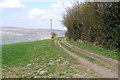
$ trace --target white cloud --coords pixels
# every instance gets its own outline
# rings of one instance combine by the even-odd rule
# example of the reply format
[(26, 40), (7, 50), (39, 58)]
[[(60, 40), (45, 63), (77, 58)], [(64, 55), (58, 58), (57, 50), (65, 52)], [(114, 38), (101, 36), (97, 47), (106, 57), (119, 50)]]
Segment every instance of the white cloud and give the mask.
[(4, 0), (4, 1), (0, 3), (0, 8), (25, 8), (26, 6), (22, 4), (19, 0)]
[(70, 7), (71, 8), (74, 4), (74, 2), (77, 2), (75, 1), (80, 2), (85, 2), (85, 0), (61, 0), (59, 1), (55, 4), (51, 5), (52, 8), (66, 8)]
[(46, 14), (46, 12), (47, 11), (43, 10), (37, 8), (32, 9), (29, 13), (29, 16), (27, 17), (32, 18), (34, 18), (41, 15)]
[(63, 4), (62, 3), (59, 3), (51, 5), (51, 7), (55, 8), (59, 8), (63, 6)]
[(59, 2), (50, 6), (55, 9), (60, 9), (64, 10), (66, 8), (70, 7), (70, 9), (73, 5), (73, 2), (72, 1), (68, 1), (63, 3)]
[(33, 15), (38, 16), (38, 15), (46, 13), (44, 10), (39, 9), (35, 8), (36, 9), (32, 9), (30, 12), (30, 15)]

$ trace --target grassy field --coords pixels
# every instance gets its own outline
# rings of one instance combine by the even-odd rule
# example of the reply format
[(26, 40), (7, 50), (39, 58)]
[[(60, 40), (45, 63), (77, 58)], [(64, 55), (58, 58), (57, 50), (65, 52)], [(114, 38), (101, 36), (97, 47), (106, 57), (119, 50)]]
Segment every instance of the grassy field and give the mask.
[(108, 57), (110, 57), (114, 59), (118, 60), (118, 56), (119, 54), (120, 53), (116, 52), (116, 50), (111, 50), (103, 48), (99, 48), (95, 46), (92, 45), (79, 42), (77, 42), (70, 40), (67, 39), (68, 42), (83, 49), (85, 49), (94, 53), (95, 53)]
[[(56, 60), (58, 57), (56, 56), (59, 56), (55, 53), (58, 53), (60, 55), (61, 53), (61, 55), (65, 53), (54, 44), (54, 39), (50, 40), (49, 39), (47, 40), (34, 41), (28, 42), (16, 43), (12, 44), (8, 44), (2, 45), (2, 63), (3, 65), (12, 66), (22, 66), (31, 62), (31, 60), (33, 60), (39, 56), (42, 61), (42, 57), (40, 56), (46, 56), (45, 58), (47, 59), (44, 61), (48, 61), (51, 59), (49, 58), (54, 58), (55, 55), (56, 57), (55, 56)], [(113, 58), (114, 59), (118, 59), (118, 53), (113, 50), (110, 50), (102, 48), (98, 48), (94, 46), (88, 44), (76, 42), (70, 40), (66, 40), (70, 43), (77, 46), (92, 52), (103, 55), (109, 57)], [(63, 46), (67, 48), (66, 46), (62, 44)], [(83, 55), (83, 57), (87, 57), (85, 56)], [(72, 50), (70, 49), (69, 49), (70, 51)]]
[[(16, 43), (12, 44), (8, 44), (2, 45), (2, 61), (3, 65), (12, 66), (21, 66), (25, 65), (29, 63), (33, 60), (39, 57), (41, 59), (41, 63), (42, 61), (43, 55), (46, 62), (50, 60), (51, 59), (56, 59), (61, 56), (61, 55), (65, 53), (54, 44), (54, 40), (49, 40), (49, 39), (47, 40), (34, 41), (28, 42)], [(67, 55), (63, 56), (66, 57), (67, 57)], [(57, 53), (59, 54), (56, 54)]]
[[(89, 69), (81, 63), (80, 63), (75, 59), (72, 57), (58, 46), (58, 45), (54, 43), (54, 39), (55, 40), (60, 38), (57, 38), (53, 39), (42, 40), (26, 42), (19, 43), (7, 44), (0, 46), (1, 48), (2, 46), (2, 60), (3, 68), (2, 72), (3, 78), (9, 77), (10, 78), (46, 78), (68, 78), (85, 77), (90, 78), (90, 77), (94, 78), (97, 77), (101, 77), (101, 75), (99, 75), (93, 71), (94, 70)], [(64, 47), (70, 51), (75, 53), (91, 61), (96, 61), (90, 57), (87, 56), (77, 52), (78, 51), (73, 50), (66, 46), (62, 43), (61, 43), (63, 47)], [(78, 43), (77, 42), (69, 41), (70, 42), (75, 45), (75, 43), (78, 47)]]
[(93, 71), (88, 69), (84, 66), (78, 62), (68, 54), (59, 47), (57, 47), (59, 46), (54, 44), (54, 39), (50, 39), (46, 40), (34, 41), (28, 42), (16, 43), (12, 44), (8, 44), (2, 45), (2, 55), (3, 73), (3, 77), (16, 78), (28, 78), (35, 77), (39, 78), (44, 77), (44, 78), (49, 77), (55, 78), (66, 77), (77, 77), (76, 74), (79, 76), (79, 74), (88, 74), (83, 77), (96, 77), (96, 73), (95, 75), (91, 73), (95, 73)]

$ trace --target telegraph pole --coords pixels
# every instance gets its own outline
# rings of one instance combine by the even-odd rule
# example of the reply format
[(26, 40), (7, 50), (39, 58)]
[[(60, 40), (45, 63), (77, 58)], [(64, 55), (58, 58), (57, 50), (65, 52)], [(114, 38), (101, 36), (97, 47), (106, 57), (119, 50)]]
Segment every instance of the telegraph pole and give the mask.
[(50, 19), (51, 25), (51, 29), (50, 27), (52, 33), (52, 19)]

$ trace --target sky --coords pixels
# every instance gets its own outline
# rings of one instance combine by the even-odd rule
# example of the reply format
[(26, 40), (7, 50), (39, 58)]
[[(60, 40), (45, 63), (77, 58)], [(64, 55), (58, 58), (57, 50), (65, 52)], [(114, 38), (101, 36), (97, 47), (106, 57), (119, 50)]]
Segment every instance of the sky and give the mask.
[[(66, 30), (65, 26), (63, 25), (61, 21), (62, 21), (62, 15), (65, 11), (64, 7), (70, 7), (72, 6), (71, 2), (73, 1), (69, 0), (0, 0), (0, 27), (13, 27), (30, 28), (42, 28), (49, 29), (50, 27), (50, 20), (51, 18), (53, 22), (53, 29)], [(80, 0), (82, 1), (84, 0)]]
[[(61, 23), (62, 19), (62, 14), (66, 13), (65, 12), (64, 6), (65, 7), (72, 7), (72, 3), (70, 2), (77, 1), (82, 2), (87, 1), (91, 1), (89, 0), (0, 0), (0, 27), (13, 27), (30, 28), (42, 28), (49, 29), (50, 27), (50, 20), (51, 18), (53, 22), (53, 29), (67, 30), (66, 29), (66, 27)], [(102, 1), (106, 1), (104, 0), (99, 0)], [(113, 1), (115, 0), (110, 0)]]

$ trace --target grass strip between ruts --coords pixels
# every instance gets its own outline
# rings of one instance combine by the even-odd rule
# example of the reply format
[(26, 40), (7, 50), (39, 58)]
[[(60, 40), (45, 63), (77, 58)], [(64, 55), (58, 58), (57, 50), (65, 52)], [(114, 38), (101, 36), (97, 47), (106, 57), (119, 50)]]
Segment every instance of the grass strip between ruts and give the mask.
[(72, 52), (80, 56), (93, 62), (96, 62), (96, 60), (90, 57), (78, 52), (70, 48), (61, 42), (59, 43), (65, 48), (71, 52)]

